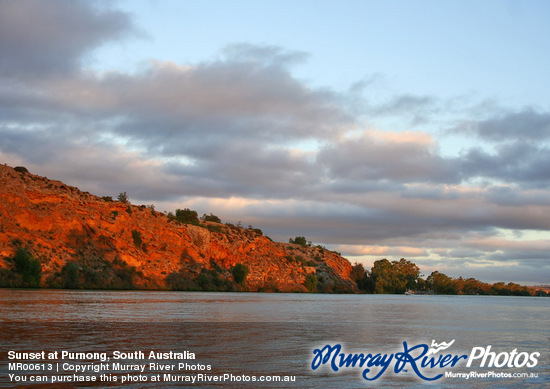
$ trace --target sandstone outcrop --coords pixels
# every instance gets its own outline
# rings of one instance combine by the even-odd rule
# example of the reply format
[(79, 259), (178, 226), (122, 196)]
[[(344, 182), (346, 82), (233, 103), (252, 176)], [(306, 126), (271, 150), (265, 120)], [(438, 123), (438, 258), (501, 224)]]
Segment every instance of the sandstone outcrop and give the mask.
[[(316, 275), (318, 291), (331, 292), (354, 292), (357, 286), (349, 277), (352, 267), (348, 260), (327, 249), (272, 241), (258, 230), (219, 223), (202, 221), (199, 225), (183, 224), (171, 219), (164, 213), (155, 211), (152, 207), (132, 205), (92, 195), (58, 181), (47, 179), (3, 164), (0, 168), (0, 281), (3, 286), (20, 286), (13, 259), (17, 250), (23, 248), (40, 260), (42, 272), (40, 287), (171, 289), (194, 290), (306, 291), (306, 277)], [(243, 285), (236, 283), (230, 270), (237, 264), (247, 265), (249, 272)]]

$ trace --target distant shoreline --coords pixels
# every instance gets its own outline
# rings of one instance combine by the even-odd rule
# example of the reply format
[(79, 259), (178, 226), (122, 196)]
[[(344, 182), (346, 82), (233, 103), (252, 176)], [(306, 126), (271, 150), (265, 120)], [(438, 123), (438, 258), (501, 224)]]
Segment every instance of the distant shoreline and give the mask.
[[(286, 294), (309, 295), (361, 295), (384, 296), (402, 296), (406, 294), (400, 293), (332, 293), (289, 291), (219, 291), (197, 290), (177, 290), (155, 289), (78, 289), (56, 288), (47, 288), (9, 287), (0, 287), (0, 290), (15, 290), (38, 291), (49, 291), (92, 292), (164, 292), (187, 293), (204, 293), (239, 294)], [(466, 296), (489, 297), (550, 297), (550, 293), (538, 295), (507, 295), (485, 294), (467, 294), (419, 293), (412, 293), (411, 296)]]

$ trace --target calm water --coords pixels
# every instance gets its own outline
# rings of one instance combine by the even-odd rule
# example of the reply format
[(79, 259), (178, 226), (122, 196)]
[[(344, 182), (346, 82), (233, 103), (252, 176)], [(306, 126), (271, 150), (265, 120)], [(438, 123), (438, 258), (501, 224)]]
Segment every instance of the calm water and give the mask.
[[(155, 292), (11, 290), (0, 289), (0, 387), (17, 387), (8, 377), (8, 351), (29, 352), (43, 351), (106, 352), (110, 355), (116, 350), (131, 352), (138, 350), (166, 352), (187, 350), (196, 354), (196, 360), (187, 363), (212, 365), (211, 374), (296, 376), (296, 382), (283, 384), (267, 383), (238, 383), (189, 385), (170, 383), (133, 383), (123, 387), (219, 387), (244, 388), (267, 387), (322, 388), (406, 387), (452, 388), (457, 387), (493, 388), (520, 387), (537, 388), (550, 387), (550, 299), (533, 297), (361, 295), (349, 295)], [(392, 353), (403, 350), (403, 340), (411, 345), (454, 340), (447, 353), (468, 355), (473, 347), (491, 345), (495, 352), (541, 352), (538, 364), (535, 368), (502, 369), (466, 368), (464, 362), (449, 370), (455, 372), (517, 372), (538, 373), (538, 378), (500, 378), (475, 379), (443, 378), (429, 385), (410, 372), (395, 375), (392, 365), (377, 381), (369, 382), (360, 377), (362, 369), (350, 369), (336, 373), (325, 367), (316, 371), (311, 370), (312, 350), (323, 345), (341, 343), (347, 352)], [(30, 385), (28, 381), (18, 387), (76, 387), (75, 384), (62, 385), (47, 383)], [(149, 363), (148, 358), (135, 363)]]

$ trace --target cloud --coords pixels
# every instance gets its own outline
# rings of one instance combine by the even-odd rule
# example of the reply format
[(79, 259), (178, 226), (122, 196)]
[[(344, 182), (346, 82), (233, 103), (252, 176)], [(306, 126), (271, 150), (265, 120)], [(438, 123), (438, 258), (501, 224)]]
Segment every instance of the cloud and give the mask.
[(129, 151), (119, 145), (99, 141), (81, 142), (68, 129), (57, 131), (47, 128), (29, 134), (19, 128), (11, 129), (0, 126), (2, 137), (2, 152), (13, 164), (24, 164), (32, 173), (42, 175), (65, 182), (97, 195), (107, 195), (116, 196), (119, 192), (127, 191), (133, 200), (155, 199), (159, 201), (175, 200), (186, 193), (181, 184), (181, 178), (170, 173), (158, 162), (136, 152)]
[(429, 117), (441, 110), (439, 106), (440, 102), (435, 98), (431, 96), (419, 96), (408, 94), (401, 94), (396, 96), (392, 96), (389, 101), (386, 101), (382, 103), (371, 102), (371, 106), (367, 108), (371, 115), (385, 117), (407, 117), (411, 126), (418, 126), (426, 124), (430, 121)]
[(131, 20), (127, 14), (113, 9), (96, 7), (93, 2), (80, 0), (69, 1), (57, 0), (45, 1), (35, 0), (0, 1), (0, 70), (3, 76), (33, 77), (40, 76), (59, 75), (81, 71), (83, 56), (104, 42), (125, 36), (135, 31)]
[(495, 153), (491, 153), (480, 148), (473, 148), (463, 154), (459, 162), (463, 177), (468, 178), (474, 178), (479, 177), (499, 180), (502, 182), (508, 182), (521, 183), (530, 187), (548, 188), (550, 176), (550, 148), (543, 143), (535, 143), (519, 141), (495, 145)]
[(340, 181), (350, 180), (355, 181), (387, 180), (401, 182), (428, 182), (432, 181), (441, 182), (453, 182), (458, 178), (451, 161), (438, 156), (436, 145), (428, 134), (418, 132), (386, 133), (369, 131), (357, 136), (346, 137), (329, 145), (320, 151), (317, 160), (320, 165), (326, 168), (329, 176)]
[[(269, 47), (265, 50), (272, 53), (269, 66), (257, 61), (241, 60), (234, 54), (232, 58), (190, 66), (154, 62), (144, 74), (134, 75), (112, 73), (101, 76), (80, 74), (41, 80), (34, 83), (34, 88), (20, 90), (18, 100), (11, 105), (15, 109), (5, 108), (17, 121), (19, 145), (25, 144), (22, 137), (31, 136), (41, 127), (44, 131), (66, 131), (64, 136), (72, 138), (74, 148), (93, 139), (110, 139), (152, 160), (167, 161), (164, 168), (167, 173), (179, 175), (195, 195), (218, 196), (256, 196), (291, 197), (296, 189), (310, 184), (313, 189), (318, 183), (312, 155), (294, 146), (294, 142), (331, 138), (353, 125), (353, 117), (347, 113), (337, 93), (310, 88), (295, 79), (284, 67), (289, 55)], [(58, 147), (53, 146), (49, 151), (39, 151), (35, 156), (55, 154)], [(7, 91), (0, 95), (0, 101), (10, 101)], [(16, 143), (4, 147), (17, 148)]]
[(222, 51), (224, 57), (233, 62), (242, 62), (255, 63), (264, 66), (277, 68), (285, 68), (291, 65), (305, 62), (309, 56), (309, 54), (305, 52), (284, 50), (280, 47), (272, 45), (255, 45), (247, 43), (228, 44)]
[(521, 111), (515, 112), (506, 112), (497, 117), (493, 117), (486, 120), (478, 121), (469, 121), (454, 129), (454, 132), (463, 132), (473, 134), (483, 139), (494, 142), (512, 141), (537, 141), (548, 140), (550, 137), (550, 112), (538, 111), (530, 107)]
[(545, 240), (541, 239), (537, 240), (512, 240), (494, 237), (488, 237), (484, 238), (471, 239), (467, 244), (472, 247), (480, 249), (484, 251), (512, 251), (516, 253), (530, 251), (531, 253), (536, 252), (545, 256), (550, 252), (550, 240)]
[(499, 186), (495, 185), (487, 190), (487, 201), (499, 205), (520, 207), (526, 205), (532, 205), (545, 207), (550, 206), (550, 199), (544, 189), (533, 189), (529, 190), (525, 189), (521, 190), (515, 185), (505, 185)]
[[(475, 274), (475, 278), (491, 283), (500, 282), (513, 282), (531, 285), (535, 284), (542, 285), (550, 276), (550, 267), (544, 265), (536, 267), (515, 263), (510, 263), (506, 264), (500, 263), (494, 263), (490, 265), (471, 267), (469, 271)], [(455, 266), (443, 263), (444, 268), (438, 265), (442, 272), (453, 277), (471, 278), (465, 275), (465, 269), (463, 265)]]
[(426, 256), (429, 254), (425, 249), (413, 247), (402, 247), (376, 246), (354, 245), (336, 245), (336, 250), (343, 253), (344, 255), (355, 256), (364, 256), (366, 255), (380, 257), (378, 258), (387, 257), (406, 257), (408, 258), (413, 257)]

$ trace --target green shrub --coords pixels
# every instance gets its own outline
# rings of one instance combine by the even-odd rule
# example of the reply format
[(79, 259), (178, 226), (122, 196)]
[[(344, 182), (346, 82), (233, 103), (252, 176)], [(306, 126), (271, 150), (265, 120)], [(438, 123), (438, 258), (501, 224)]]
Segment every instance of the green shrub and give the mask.
[(251, 226), (249, 226), (249, 230), (250, 230), (261, 236), (263, 236), (263, 232), (262, 230), (258, 228), (254, 228)]
[(208, 225), (207, 228), (209, 231), (214, 232), (222, 233), (222, 229), (221, 226), (215, 225)]
[(14, 281), (13, 273), (10, 270), (6, 269), (0, 269), (0, 288), (10, 288), (15, 287), (17, 286)]
[(174, 272), (168, 275), (165, 280), (167, 288), (174, 290), (199, 291), (234, 291), (235, 289), (233, 283), (228, 280), (224, 280), (220, 279), (218, 270), (214, 269), (208, 270), (202, 269), (199, 275), (195, 278), (189, 278), (190, 274), (182, 269), (180, 272)]
[(135, 245), (137, 247), (140, 249), (142, 248), (142, 244), (143, 244), (141, 232), (140, 232), (136, 230), (132, 230), (132, 238)]
[(306, 261), (304, 257), (300, 255), (297, 255), (294, 257), (296, 262), (300, 263), (302, 266), (305, 265)]
[(196, 291), (199, 291), (200, 289), (195, 280), (189, 278), (189, 273), (181, 271), (179, 272), (173, 272), (168, 275), (165, 280), (167, 288), (171, 290)]
[(128, 204), (129, 202), (129, 198), (127, 194), (127, 192), (122, 192), (118, 195), (117, 200), (125, 204)]
[(17, 166), (13, 168), (15, 169), (14, 170), (21, 173), (29, 173), (28, 169), (22, 166)]
[(307, 246), (308, 244), (308, 243), (305, 237), (301, 236), (298, 236), (293, 239), (291, 238), (289, 239), (289, 243), (298, 244), (303, 246)]
[(197, 212), (188, 208), (184, 208), (186, 209), (176, 209), (175, 214), (175, 215), (170, 212), (168, 215), (169, 219), (177, 221), (181, 223), (188, 224), (199, 225), (199, 221)]
[(242, 285), (244, 288), (246, 280), (246, 279), (249, 273), (249, 270), (248, 266), (240, 263), (239, 263), (232, 267), (231, 271), (234, 279), (236, 283)]
[(308, 274), (306, 277), (305, 282), (305, 286), (308, 291), (314, 293), (312, 292), (317, 292), (317, 288), (318, 278), (316, 275), (312, 274)]
[(80, 284), (79, 279), (79, 267), (77, 263), (73, 261), (66, 263), (61, 272), (63, 284), (64, 287), (68, 289), (75, 289), (79, 288)]
[(217, 216), (211, 213), (210, 214), (210, 215), (203, 214), (203, 215), (200, 220), (212, 222), (221, 223), (221, 219)]
[(13, 258), (15, 266), (15, 270), (21, 275), (23, 284), (22, 286), (27, 287), (39, 287), (42, 274), (41, 264), (39, 260), (35, 258), (27, 249), (23, 248), (18, 248)]

